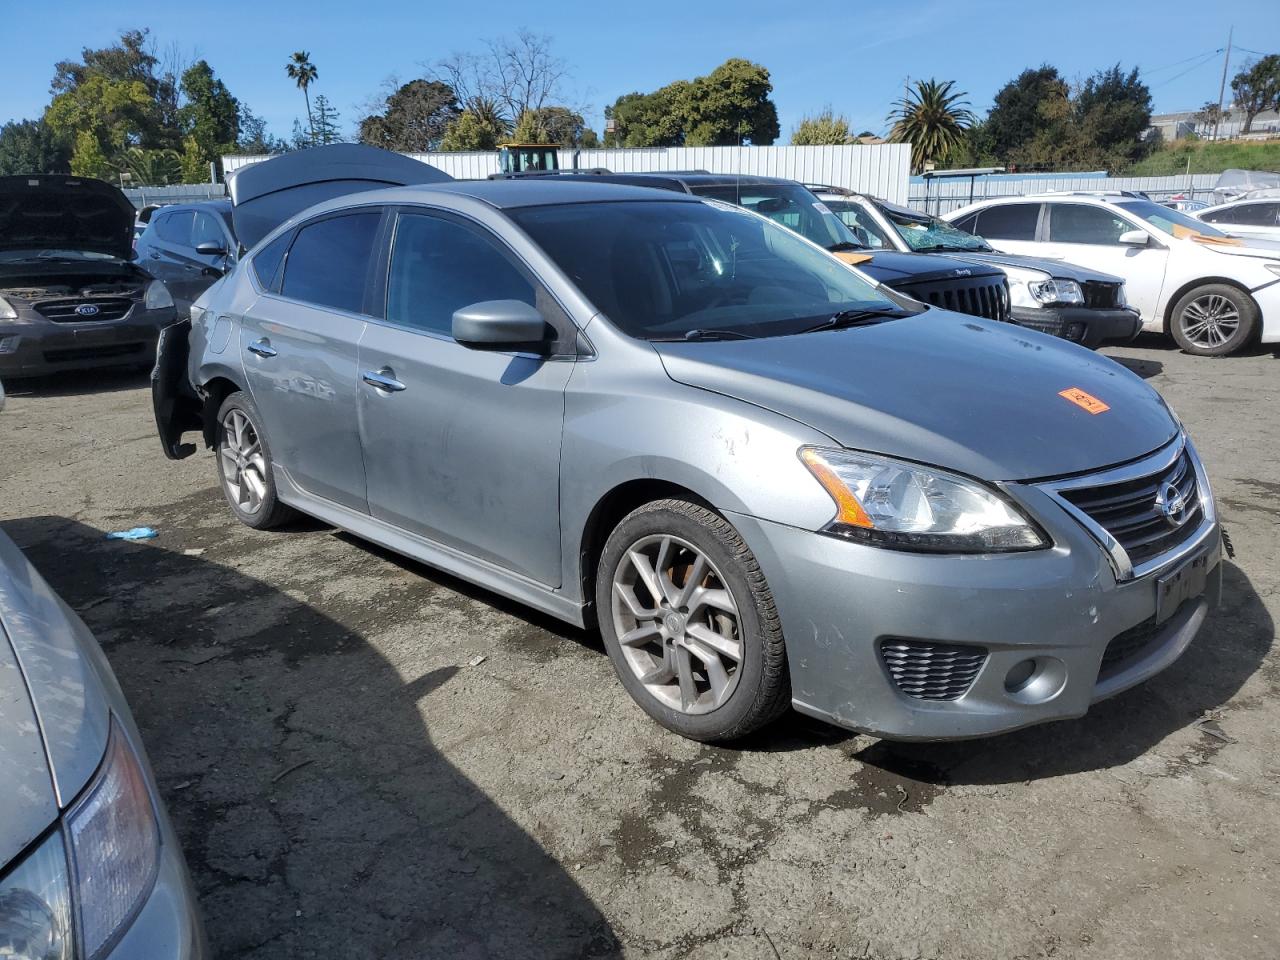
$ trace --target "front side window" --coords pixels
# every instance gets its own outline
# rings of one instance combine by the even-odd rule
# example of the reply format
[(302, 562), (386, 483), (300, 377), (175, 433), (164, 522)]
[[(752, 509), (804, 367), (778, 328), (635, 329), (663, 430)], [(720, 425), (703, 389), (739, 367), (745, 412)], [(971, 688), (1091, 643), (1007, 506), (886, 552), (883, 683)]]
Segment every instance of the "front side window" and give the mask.
[(893, 249), (893, 244), (867, 210), (858, 201), (840, 200), (827, 200), (823, 203), (848, 227), (858, 242), (869, 249)]
[(283, 296), (324, 307), (355, 313), (363, 312), (367, 281), (381, 214), (376, 209), (324, 219), (301, 227), (288, 253), (281, 288)]
[(205, 212), (196, 212), (195, 217), (191, 243), (192, 248), (204, 243), (214, 243), (222, 247), (226, 248), (226, 239), (215, 217)]
[(868, 311), (900, 316), (909, 312), (856, 272), (778, 225), (721, 202), (614, 201), (529, 207), (512, 210), (509, 216), (557, 265), (608, 320), (629, 336), (650, 340), (672, 340), (719, 336), (761, 337), (798, 333), (846, 311)]
[(1241, 204), (1205, 215), (1202, 219), (1209, 222), (1257, 226), (1277, 226), (1280, 221), (1280, 202), (1257, 202)]
[(178, 211), (161, 216), (156, 225), (156, 231), (159, 239), (166, 242), (184, 246), (190, 245), (193, 220), (193, 211)]
[(534, 285), (495, 242), (475, 228), (450, 219), (426, 215), (403, 214), (397, 224), (388, 279), (386, 318), (390, 323), (451, 336), (453, 312), (479, 302), (495, 300), (517, 300), (539, 307)]
[(1135, 228), (1130, 222), (1104, 207), (1081, 204), (1051, 204), (1050, 209), (1049, 242), (1119, 246), (1119, 237)]
[(1021, 241), (1035, 241), (1041, 205), (1034, 203), (1009, 203), (987, 207), (978, 212), (976, 226), (964, 228), (977, 235), (988, 238)]
[(767, 217), (825, 248), (836, 249), (861, 246), (847, 226), (807, 189), (796, 183), (775, 183), (761, 184), (745, 183), (693, 187), (692, 191), (697, 195), (737, 205)]

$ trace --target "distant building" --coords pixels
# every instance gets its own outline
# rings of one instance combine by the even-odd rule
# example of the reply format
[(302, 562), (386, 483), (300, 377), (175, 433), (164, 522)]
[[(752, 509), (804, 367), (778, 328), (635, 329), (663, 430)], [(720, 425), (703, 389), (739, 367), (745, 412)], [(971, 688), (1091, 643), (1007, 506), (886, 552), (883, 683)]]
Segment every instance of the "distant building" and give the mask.
[[(1198, 110), (1153, 115), (1148, 134), (1153, 135), (1157, 132), (1166, 141), (1184, 138), (1192, 134), (1204, 139), (1212, 138), (1215, 125), (1200, 118)], [(1249, 136), (1280, 136), (1280, 114), (1275, 111), (1265, 111), (1255, 116)], [(1225, 108), (1227, 114), (1218, 126), (1218, 139), (1229, 139), (1241, 136), (1245, 119), (1243, 113), (1232, 106)]]

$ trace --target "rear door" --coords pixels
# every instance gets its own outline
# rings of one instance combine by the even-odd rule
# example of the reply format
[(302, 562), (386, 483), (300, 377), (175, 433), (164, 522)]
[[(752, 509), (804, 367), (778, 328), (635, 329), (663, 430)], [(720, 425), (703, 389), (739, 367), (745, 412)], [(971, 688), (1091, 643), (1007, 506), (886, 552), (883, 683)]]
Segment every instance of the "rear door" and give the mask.
[[(306, 223), (296, 231), (277, 277), (268, 283), (277, 289), (260, 297), (242, 316), (240, 345), (245, 372), (276, 464), (304, 491), (363, 513), (368, 509), (356, 409), (358, 343), (366, 327), (371, 293), (370, 280), (383, 217), (381, 208), (371, 207), (326, 216)], [(273, 252), (268, 246), (258, 256)]]
[[(1041, 244), (1041, 254), (1122, 277), (1126, 281), (1125, 294), (1130, 305), (1139, 311), (1145, 325), (1154, 325), (1169, 254), (1168, 249), (1160, 239), (1138, 223), (1107, 206), (1066, 202), (1046, 203), (1045, 243)], [(1137, 229), (1150, 237), (1147, 246), (1134, 246), (1119, 243), (1119, 236)]]
[[(444, 213), (401, 212), (390, 248), (384, 321), (370, 323), (360, 346), (359, 417), (371, 515), (552, 587), (560, 585), (559, 465), (565, 389), (571, 370), (576, 331), (569, 319), (520, 258), (492, 233), (475, 223)], [(512, 298), (534, 305), (559, 334), (549, 356), (469, 349), (455, 342), (450, 331), (453, 311), (477, 302)]]
[(165, 283), (174, 299), (180, 315), (186, 316), (192, 300), (193, 276), (195, 268), (186, 252), (189, 248), (195, 212), (189, 209), (162, 210), (155, 213), (141, 243), (143, 247), (139, 260), (141, 266)]
[(958, 221), (957, 226), (985, 239), (996, 249), (1009, 253), (1044, 256), (1045, 252), (1037, 241), (1042, 205), (1036, 202), (1009, 202), (996, 204), (982, 208), (973, 215)]

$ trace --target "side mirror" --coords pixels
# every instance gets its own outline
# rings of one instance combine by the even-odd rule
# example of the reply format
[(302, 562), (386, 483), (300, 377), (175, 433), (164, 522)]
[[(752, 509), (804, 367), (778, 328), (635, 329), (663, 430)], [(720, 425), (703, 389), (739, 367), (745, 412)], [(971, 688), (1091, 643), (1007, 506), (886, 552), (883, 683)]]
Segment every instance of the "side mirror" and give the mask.
[(196, 253), (205, 256), (222, 256), (228, 253), (226, 246), (215, 241), (205, 241), (198, 244), (195, 248)]
[(532, 347), (543, 344), (548, 340), (549, 327), (537, 309), (523, 301), (513, 300), (495, 300), (475, 303), (454, 312), (452, 319), (452, 335), (458, 343), (474, 349), (509, 350)]
[(1124, 233), (1119, 236), (1118, 241), (1121, 245), (1137, 247), (1147, 246), (1150, 241), (1150, 236), (1144, 230), (1132, 230)]

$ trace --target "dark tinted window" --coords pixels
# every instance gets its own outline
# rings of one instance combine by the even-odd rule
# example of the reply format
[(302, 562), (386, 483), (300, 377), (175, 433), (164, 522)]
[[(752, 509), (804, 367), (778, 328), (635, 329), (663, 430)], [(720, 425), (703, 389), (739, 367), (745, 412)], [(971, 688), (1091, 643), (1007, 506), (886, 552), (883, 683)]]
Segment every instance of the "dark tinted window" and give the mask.
[(252, 267), (259, 282), (265, 289), (274, 290), (273, 283), (286, 250), (292, 237), (291, 232), (286, 232), (262, 248), (252, 259)]
[(699, 185), (691, 188), (696, 195), (708, 197), (735, 204), (774, 220), (823, 247), (845, 244), (860, 245), (850, 229), (807, 189), (796, 183), (763, 183), (747, 183), (709, 186)]
[(1120, 235), (1135, 229), (1128, 221), (1103, 207), (1078, 204), (1052, 204), (1050, 208), (1049, 238), (1050, 242), (1102, 245), (1118, 245)]
[(380, 217), (376, 210), (327, 219), (302, 227), (289, 251), (281, 288), (282, 296), (357, 314), (362, 311), (366, 284)]
[(538, 306), (534, 285), (494, 241), (477, 230), (452, 220), (423, 215), (405, 215), (400, 218), (393, 247), (388, 286), (386, 317), (389, 322), (450, 335), (454, 311), (481, 301), (511, 299)]
[(987, 238), (1029, 241), (1035, 240), (1040, 205), (1033, 203), (1010, 203), (985, 208), (978, 212), (976, 228), (971, 225), (965, 227), (968, 231)]
[(207, 242), (215, 243), (225, 248), (228, 242), (216, 217), (206, 212), (196, 212), (192, 233), (191, 246), (194, 247)]
[(975, 212), (953, 222), (953, 225), (960, 229), (969, 233), (974, 233), (978, 216)]
[(1217, 223), (1264, 226), (1276, 226), (1280, 217), (1280, 203), (1248, 203), (1207, 214), (1200, 218), (1208, 222)]
[(180, 211), (160, 215), (155, 224), (155, 229), (159, 238), (166, 242), (184, 246), (190, 245), (193, 216), (192, 211)]

